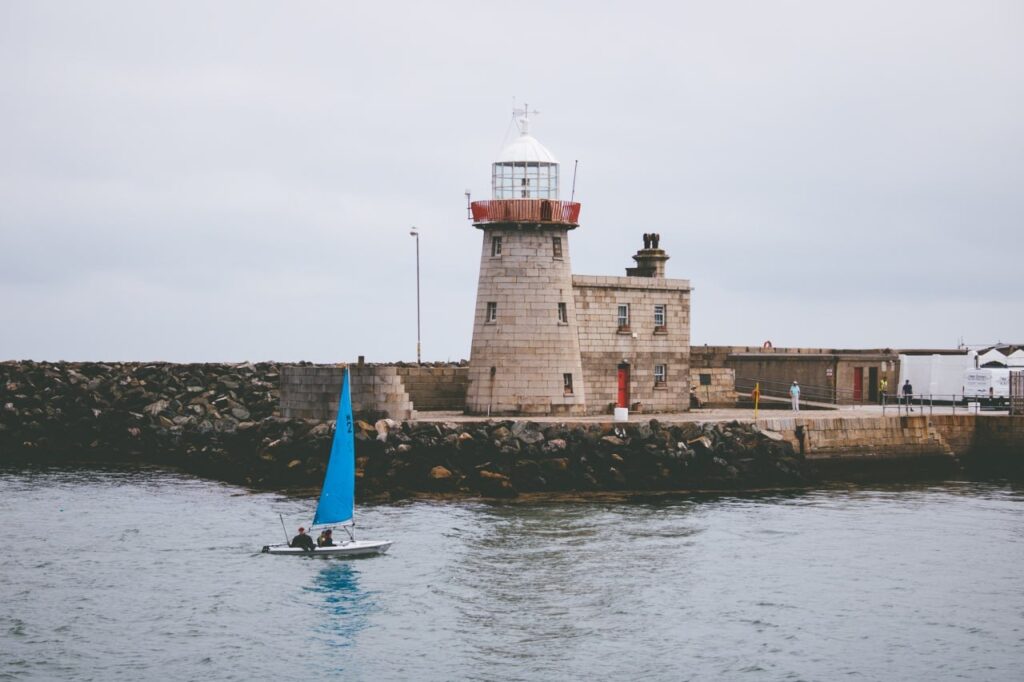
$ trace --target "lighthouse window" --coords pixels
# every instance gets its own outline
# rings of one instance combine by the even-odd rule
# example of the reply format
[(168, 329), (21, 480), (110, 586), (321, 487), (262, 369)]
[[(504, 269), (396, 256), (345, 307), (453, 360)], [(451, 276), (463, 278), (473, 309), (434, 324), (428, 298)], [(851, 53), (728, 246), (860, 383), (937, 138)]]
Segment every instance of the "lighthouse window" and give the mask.
[(500, 257), (502, 253), (502, 236), (493, 236), (491, 246), (491, 257)]
[(662, 386), (666, 384), (667, 372), (667, 366), (664, 364), (654, 364), (654, 374), (655, 386)]
[(492, 190), (494, 199), (530, 198), (535, 199), (557, 199), (559, 178), (558, 164), (543, 162), (509, 161), (494, 163), (492, 173)]
[(563, 384), (564, 392), (567, 396), (573, 394), (573, 379), (571, 373), (563, 373)]
[(496, 322), (497, 316), (497, 302), (488, 302), (486, 310), (486, 322), (491, 323)]
[(558, 302), (558, 322), (561, 324), (568, 324), (567, 311), (567, 307), (565, 302)]
[(618, 304), (617, 309), (617, 325), (620, 330), (628, 330), (629, 326), (629, 304)]
[(563, 257), (562, 242), (560, 237), (552, 237), (553, 258), (559, 259)]
[(666, 305), (654, 305), (654, 315), (655, 331), (664, 331), (666, 326)]

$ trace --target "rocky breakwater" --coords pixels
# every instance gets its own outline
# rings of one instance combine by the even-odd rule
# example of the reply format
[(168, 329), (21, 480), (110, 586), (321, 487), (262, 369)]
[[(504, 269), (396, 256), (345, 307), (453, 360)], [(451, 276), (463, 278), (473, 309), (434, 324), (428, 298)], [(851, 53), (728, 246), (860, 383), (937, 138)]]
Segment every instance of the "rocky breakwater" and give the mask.
[[(277, 364), (64, 363), (0, 362), (0, 463), (129, 462), (171, 465), (195, 474), (256, 487), (319, 486), (324, 473), (334, 428), (333, 422), (277, 418), (279, 369)], [(516, 421), (454, 423), (375, 421), (356, 421), (357, 493), (361, 498), (396, 498), (416, 493), (445, 493), (508, 497), (530, 492), (727, 489), (797, 486), (814, 479), (807, 462), (778, 434), (743, 423), (709, 423), (551, 424)]]
[(374, 424), (357, 422), (357, 473), (365, 494), (392, 494), (411, 491), (479, 494), (495, 497), (514, 497), (520, 493), (547, 492), (722, 490), (797, 486), (809, 483), (815, 478), (811, 467), (779, 434), (736, 422), (663, 424), (654, 419), (647, 423), (613, 424), (539, 424), (527, 421), (505, 421), (477, 423), (396, 422), (382, 419)]
[(69, 461), (119, 462), (130, 461), (178, 465), (190, 471), (232, 480), (243, 480), (251, 459), (266, 439), (269, 443), (284, 436), (288, 427), (272, 417), (278, 402), (278, 368), (277, 364), (68, 363), (0, 362), (0, 462), (27, 462), (47, 463)]

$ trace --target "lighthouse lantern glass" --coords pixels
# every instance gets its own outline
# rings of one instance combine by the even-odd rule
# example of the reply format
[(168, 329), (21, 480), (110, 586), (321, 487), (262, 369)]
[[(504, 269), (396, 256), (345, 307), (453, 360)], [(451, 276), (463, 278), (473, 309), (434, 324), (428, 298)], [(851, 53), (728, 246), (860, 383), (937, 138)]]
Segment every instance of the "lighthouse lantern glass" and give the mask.
[(559, 163), (528, 161), (501, 161), (493, 164), (492, 179), (492, 198), (497, 199), (557, 199), (559, 195)]

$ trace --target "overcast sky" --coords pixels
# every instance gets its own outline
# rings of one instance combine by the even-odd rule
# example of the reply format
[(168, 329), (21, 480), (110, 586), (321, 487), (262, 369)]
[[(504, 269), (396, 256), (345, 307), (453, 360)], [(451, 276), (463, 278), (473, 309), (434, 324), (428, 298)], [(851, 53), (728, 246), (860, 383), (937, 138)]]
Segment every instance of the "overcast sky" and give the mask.
[(415, 245), (408, 228), (420, 226), (424, 360), (468, 358), (481, 236), (466, 220), (464, 190), (488, 199), (490, 164), (508, 138), (513, 98), (540, 110), (531, 130), (562, 162), (565, 189), (579, 160), (575, 198), (582, 203), (581, 226), (569, 236), (573, 271), (582, 274), (624, 274), (644, 232), (661, 232), (670, 277), (691, 279), (693, 344), (859, 347), (938, 347), (1024, 340), (1024, 2), (961, 1), (799, 2), (768, 1), (488, 2), (20, 2), (0, 0), (0, 359), (226, 361), (256, 360), (385, 361), (416, 359)]

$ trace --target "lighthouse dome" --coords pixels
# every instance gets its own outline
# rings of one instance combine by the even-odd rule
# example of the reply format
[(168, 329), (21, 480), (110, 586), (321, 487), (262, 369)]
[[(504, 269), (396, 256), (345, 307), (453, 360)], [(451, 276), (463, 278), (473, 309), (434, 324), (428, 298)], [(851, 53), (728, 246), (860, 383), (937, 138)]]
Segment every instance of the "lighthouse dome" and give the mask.
[(559, 164), (554, 155), (535, 138), (524, 129), (517, 139), (503, 149), (492, 166), (492, 199), (559, 199)]
[(559, 163), (555, 156), (535, 138), (527, 133), (523, 133), (514, 141), (502, 150), (497, 160), (498, 163), (519, 162), (533, 162), (555, 164)]

